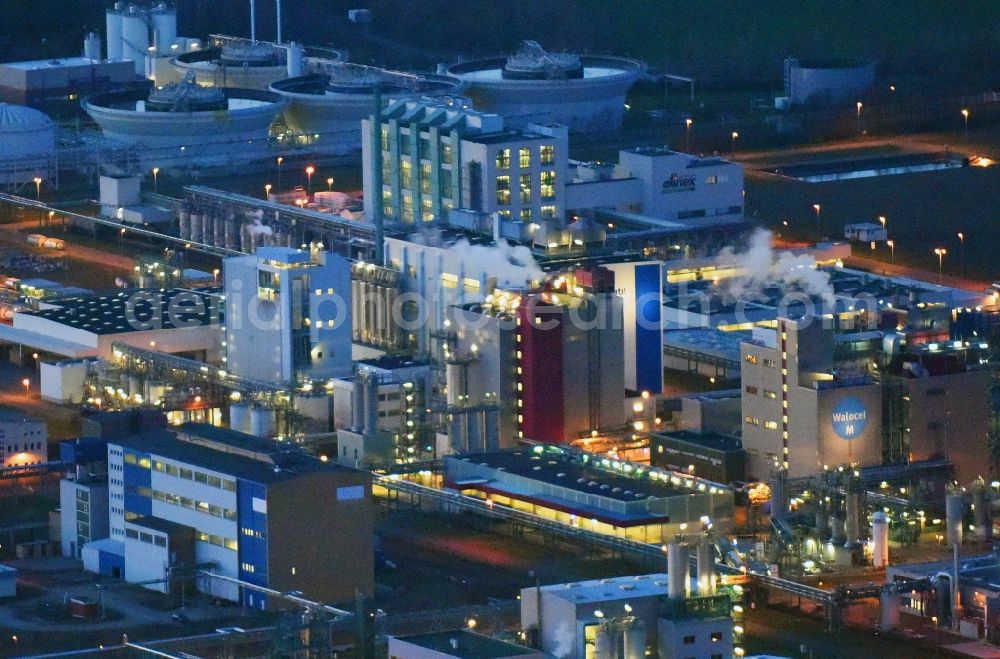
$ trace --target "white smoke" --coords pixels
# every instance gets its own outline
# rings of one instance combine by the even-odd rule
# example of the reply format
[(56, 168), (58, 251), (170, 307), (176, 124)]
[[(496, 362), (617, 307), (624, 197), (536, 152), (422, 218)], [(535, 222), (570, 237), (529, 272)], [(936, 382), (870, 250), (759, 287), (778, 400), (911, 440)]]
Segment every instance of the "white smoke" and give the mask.
[(551, 654), (558, 659), (563, 659), (575, 655), (575, 639), (574, 626), (568, 622), (564, 622), (557, 627), (553, 639), (553, 644)]
[(522, 286), (531, 281), (541, 281), (544, 277), (544, 273), (538, 265), (530, 249), (522, 245), (511, 245), (506, 241), (501, 239), (493, 245), (475, 245), (463, 238), (451, 245), (450, 249), (458, 253), (466, 264), (467, 268), (481, 270), (491, 277), (496, 277), (499, 285)]
[(807, 255), (796, 255), (787, 251), (776, 253), (772, 247), (772, 233), (759, 228), (750, 235), (745, 249), (738, 252), (728, 247), (721, 251), (718, 259), (720, 263), (732, 263), (738, 270), (738, 275), (722, 282), (727, 295), (735, 299), (759, 292), (767, 286), (776, 285), (795, 289), (822, 299), (825, 304), (832, 306), (836, 300), (829, 274), (817, 269), (813, 259)]

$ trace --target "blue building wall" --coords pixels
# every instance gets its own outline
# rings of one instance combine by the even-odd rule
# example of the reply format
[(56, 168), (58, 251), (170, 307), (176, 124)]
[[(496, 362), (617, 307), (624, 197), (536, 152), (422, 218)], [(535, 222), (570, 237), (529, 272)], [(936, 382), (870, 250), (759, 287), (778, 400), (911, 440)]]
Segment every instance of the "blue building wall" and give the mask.
[(654, 393), (662, 392), (662, 357), (661, 301), (662, 297), (661, 282), (661, 266), (657, 264), (635, 266), (636, 316), (636, 384), (640, 391), (647, 390)]
[[(98, 552), (99, 562), (99, 573), (108, 576), (116, 576), (121, 579), (124, 574), (124, 556), (108, 551), (101, 550)], [(117, 568), (117, 574), (113, 573), (115, 568)]]
[[(149, 454), (136, 452), (125, 448), (126, 457), (130, 454), (135, 455), (137, 464), (130, 464), (126, 461), (123, 465), (124, 509), (126, 514), (133, 513), (139, 516), (152, 516), (152, 500), (148, 493), (151, 487), (151, 458)], [(139, 466), (143, 460), (146, 466)], [(141, 489), (146, 494), (139, 494)]]
[[(237, 479), (237, 519), (239, 528), (238, 537), (238, 550), (240, 567), (239, 578), (244, 581), (265, 587), (268, 583), (267, 574), (267, 515), (253, 509), (253, 498), (267, 501), (267, 490), (263, 485), (242, 479)], [(251, 608), (266, 609), (267, 595), (244, 588), (242, 595), (243, 605)], [(252, 571), (248, 570), (247, 566), (252, 566)]]

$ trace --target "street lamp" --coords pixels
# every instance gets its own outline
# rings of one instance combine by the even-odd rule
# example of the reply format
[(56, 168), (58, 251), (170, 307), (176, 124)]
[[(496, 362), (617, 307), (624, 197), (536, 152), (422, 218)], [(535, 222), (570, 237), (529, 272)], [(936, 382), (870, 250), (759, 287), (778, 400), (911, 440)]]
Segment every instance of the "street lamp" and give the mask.
[(856, 102), (857, 114), (857, 124), (859, 136), (861, 133), (861, 113), (863, 105), (861, 101)]
[(685, 151), (690, 153), (690, 136), (691, 128), (693, 121), (690, 117), (685, 120), (686, 132)]
[(307, 175), (307, 194), (311, 196), (311, 182), (312, 176), (315, 172), (315, 168), (313, 165), (309, 165), (305, 168), (305, 172)]
[(283, 157), (279, 156), (276, 160), (278, 173), (278, 181), (277, 185), (280, 193), (280, 191), (282, 188), (281, 176), (282, 172), (282, 165), (284, 161)]
[(894, 264), (894, 240), (891, 240), (891, 239), (886, 241), (887, 245), (890, 249), (890, 253), (891, 263)]
[(158, 174), (160, 170), (157, 166), (152, 169), (152, 173), (154, 184), (154, 194), (157, 193), (158, 185)]
[(214, 281), (217, 285), (218, 281), (218, 277), (221, 271), (217, 268), (213, 270)]
[(273, 186), (269, 183), (268, 183), (264, 185), (265, 193), (265, 200), (269, 200), (269, 198), (270, 192)]
[(943, 283), (943, 257), (948, 251), (944, 248), (935, 248), (934, 253), (938, 256), (939, 262), (939, 284)]
[(22, 385), (24, 386), (26, 399), (30, 398), (30, 379), (25, 377), (22, 381)]
[(326, 181), (328, 186), (328, 191), (332, 191), (332, 187), (334, 182), (334, 178), (333, 177), (329, 177)]
[(886, 228), (887, 218), (884, 216), (879, 216), (878, 219), (883, 229), (885, 229)]
[(963, 118), (964, 123), (963, 136), (966, 141), (967, 139), (967, 135), (969, 114), (969, 110), (964, 108), (961, 111)]
[(813, 208), (816, 214), (816, 241), (819, 242), (821, 234), (820, 222), (821, 204), (814, 204)]
[(739, 133), (736, 131), (731, 132), (731, 138), (732, 152), (734, 158), (735, 156), (735, 149), (736, 141), (739, 137)]
[(963, 232), (958, 232), (957, 235), (960, 241), (960, 276), (964, 277), (964, 239), (965, 237)]
[(32, 179), (36, 186), (36, 198), (40, 201), (40, 189), (43, 179), (37, 176)]

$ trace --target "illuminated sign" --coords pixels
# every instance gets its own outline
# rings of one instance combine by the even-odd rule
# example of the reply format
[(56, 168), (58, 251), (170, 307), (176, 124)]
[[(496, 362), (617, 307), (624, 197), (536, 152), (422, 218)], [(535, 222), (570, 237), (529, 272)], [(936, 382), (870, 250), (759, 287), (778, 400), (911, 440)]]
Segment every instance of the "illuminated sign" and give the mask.
[(667, 193), (693, 191), (695, 186), (695, 176), (680, 176), (674, 174), (662, 183), (662, 192)]
[(846, 397), (835, 406), (832, 412), (832, 424), (835, 434), (846, 440), (853, 440), (862, 434), (866, 427), (868, 420), (868, 410), (861, 401), (853, 397)]

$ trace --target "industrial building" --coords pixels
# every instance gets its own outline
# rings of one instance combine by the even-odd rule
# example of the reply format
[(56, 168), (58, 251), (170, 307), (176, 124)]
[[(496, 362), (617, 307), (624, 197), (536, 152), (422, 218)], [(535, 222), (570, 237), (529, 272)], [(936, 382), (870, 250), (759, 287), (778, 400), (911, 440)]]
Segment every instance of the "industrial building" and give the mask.
[[(500, 116), (471, 109), (467, 99), (451, 97), (438, 99), (402, 100), (390, 103), (381, 113), (381, 202), (376, 210), (375, 193), (365, 195), (365, 213), (369, 218), (380, 212), (391, 223), (419, 224), (448, 218), (452, 210), (465, 210), (477, 217), (490, 217), (496, 213), (502, 219), (515, 221), (526, 227), (533, 224), (546, 227), (553, 221), (560, 227), (564, 211), (563, 201), (568, 143), (567, 128), (553, 124), (529, 124), (519, 131), (509, 130)], [(363, 122), (363, 181), (365, 190), (377, 190), (374, 168), (371, 117)]]
[(643, 65), (638, 61), (620, 57), (582, 55), (563, 53), (548, 53), (535, 41), (524, 41), (517, 52), (505, 57), (465, 60), (447, 68), (447, 73), (468, 84), (468, 94), (483, 111), (499, 114), (514, 127), (533, 122), (554, 122), (565, 125), (575, 132), (617, 130), (623, 123), (627, 92), (641, 74)]
[(428, 422), (428, 406), (434, 404), (435, 391), (432, 365), (429, 361), (398, 356), (384, 356), (379, 358), (356, 360), (354, 376), (332, 380), (330, 389), (334, 397), (334, 426), (337, 430), (338, 462), (357, 467), (372, 467), (424, 459), (434, 455), (436, 439)]
[(748, 458), (747, 469), (752, 477), (766, 479), (775, 467), (794, 477), (815, 475), (827, 467), (840, 464), (877, 465), (887, 462), (918, 462), (943, 457), (951, 462), (961, 483), (984, 474), (988, 418), (988, 374), (982, 370), (981, 346), (960, 342), (944, 344), (908, 344), (893, 332), (838, 332), (819, 319), (810, 317), (797, 320), (779, 318), (777, 329), (754, 329), (753, 340), (744, 343), (741, 375), (743, 418), (742, 439)]
[(109, 523), (107, 456), (106, 442), (98, 437), (60, 442), (60, 460), (71, 468), (60, 482), (60, 542), (62, 555), (78, 559), (82, 558), (82, 548), (89, 542), (107, 538), (110, 532)]
[(549, 446), (540, 446), (488, 453), (451, 455), (444, 458), (445, 486), (501, 505), (531, 513), (568, 525), (645, 542), (656, 543), (666, 540), (692, 526), (692, 530), (710, 524), (721, 532), (731, 527), (734, 507), (732, 492), (723, 486), (691, 475), (657, 470)]
[(48, 463), (48, 436), (46, 423), (12, 408), (0, 407), (0, 465), (5, 469)]
[[(551, 655), (576, 659), (615, 657), (638, 659), (650, 655), (675, 659), (711, 659), (734, 656), (734, 633), (731, 612), (732, 604), (729, 596), (698, 593), (698, 597), (677, 596), (668, 586), (669, 574), (657, 573), (526, 588), (522, 589), (520, 597), (522, 627), (537, 634), (542, 649)], [(680, 580), (691, 579), (685, 564)]]
[(228, 371), (238, 377), (275, 384), (339, 377), (351, 372), (351, 339), (350, 264), (340, 256), (320, 251), (277, 247), (259, 247), (253, 255), (225, 258), (224, 271), (227, 315), (226, 324), (226, 362)]
[(137, 75), (130, 61), (105, 61), (83, 57), (66, 57), (55, 59), (0, 63), (0, 100), (10, 103), (39, 107), (77, 102), (88, 95), (126, 89), (132, 87), (145, 89), (146, 85)]
[(846, 58), (820, 58), (805, 60), (789, 57), (784, 60), (784, 94), (775, 100), (775, 104), (778, 109), (785, 109), (791, 106), (831, 106), (857, 103), (875, 84), (875, 62), (868, 60), (858, 60)]
[(609, 222), (636, 221), (649, 224), (649, 230), (660, 229), (677, 233), (694, 228), (743, 223), (743, 166), (716, 156), (696, 156), (659, 147), (638, 147), (620, 151), (617, 165), (598, 163), (575, 163), (575, 172), (566, 186), (566, 208), (571, 211), (596, 209), (600, 218)]
[(128, 581), (143, 582), (145, 587), (169, 593), (174, 579), (190, 579), (200, 591), (259, 610), (282, 605), (263, 591), (300, 591), (306, 598), (326, 602), (350, 601), (359, 593), (370, 596), (373, 590), (373, 515), (370, 474), (323, 462), (286, 445), (202, 424), (186, 424), (173, 430), (151, 431), (107, 442), (110, 538), (85, 545), (82, 552), (86, 569), (104, 574), (118, 573)]
[(399, 659), (542, 659), (546, 656), (539, 650), (483, 635), (467, 629), (446, 630), (399, 636), (388, 636), (388, 655)]
[(699, 433), (684, 430), (654, 433), (650, 437), (650, 465), (673, 471), (685, 471), (713, 481), (727, 484), (745, 480), (744, 453), (741, 440), (737, 437), (707, 432)]
[(560, 444), (597, 431), (619, 430), (625, 426), (624, 403), (625, 396), (620, 299), (615, 295), (612, 273), (599, 269), (591, 270), (578, 269), (552, 280), (540, 293), (507, 293), (497, 289), (481, 303), (449, 308), (445, 326), (448, 399), (451, 422), (449, 433), (453, 451), (472, 451), (511, 446), (516, 437)]

